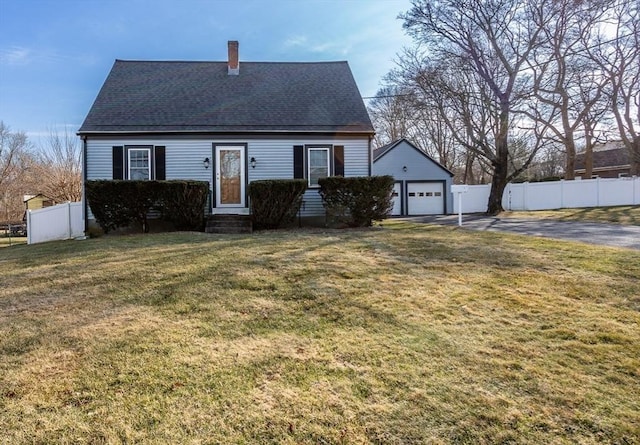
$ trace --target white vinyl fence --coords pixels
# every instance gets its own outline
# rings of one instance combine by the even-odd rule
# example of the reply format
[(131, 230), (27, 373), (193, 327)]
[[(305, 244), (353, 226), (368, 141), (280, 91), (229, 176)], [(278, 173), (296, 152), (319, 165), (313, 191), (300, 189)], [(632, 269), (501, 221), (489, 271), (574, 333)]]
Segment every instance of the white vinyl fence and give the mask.
[[(576, 180), (547, 182), (508, 184), (503, 195), (502, 205), (505, 210), (538, 210), (568, 208), (613, 206), (622, 205), (640, 205), (640, 177), (630, 177), (628, 178), (599, 178), (587, 180)], [(462, 193), (462, 213), (471, 213), (486, 212), (491, 185), (469, 185), (466, 193)], [(454, 214), (459, 212), (459, 194), (454, 192)]]
[(31, 210), (27, 212), (27, 240), (28, 244), (40, 243), (49, 241), (71, 239), (84, 236), (84, 224), (82, 203), (78, 202), (73, 202), (35, 210)]

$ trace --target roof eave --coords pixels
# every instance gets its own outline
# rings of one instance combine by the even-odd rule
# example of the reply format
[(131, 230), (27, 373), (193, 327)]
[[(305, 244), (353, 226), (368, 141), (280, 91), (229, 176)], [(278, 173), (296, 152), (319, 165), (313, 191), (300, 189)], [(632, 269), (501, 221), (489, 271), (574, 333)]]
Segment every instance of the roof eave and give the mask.
[(334, 134), (361, 135), (374, 136), (375, 130), (213, 130), (209, 131), (205, 130), (115, 130), (79, 130), (76, 134), (80, 136), (117, 135), (129, 136), (134, 135), (220, 135), (243, 134), (251, 135), (266, 134), (280, 134), (284, 135), (295, 134), (312, 134), (319, 135)]

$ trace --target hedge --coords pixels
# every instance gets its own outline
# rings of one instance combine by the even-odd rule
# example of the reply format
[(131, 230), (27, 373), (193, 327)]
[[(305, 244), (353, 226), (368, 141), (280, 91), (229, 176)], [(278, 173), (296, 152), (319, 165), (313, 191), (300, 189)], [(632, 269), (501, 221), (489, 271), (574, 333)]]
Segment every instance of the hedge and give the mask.
[(307, 187), (307, 181), (303, 179), (277, 179), (273, 180), (264, 180), (252, 181), (249, 185), (249, 193), (253, 223), (254, 229), (275, 229), (292, 223), (300, 209), (303, 195)]
[(320, 189), (319, 191), (329, 218), (352, 227), (366, 227), (371, 226), (374, 220), (381, 220), (387, 218), (393, 208), (392, 195), (394, 180), (393, 176), (373, 176), (369, 177), (328, 177), (319, 180)]
[(209, 191), (209, 186), (207, 182), (199, 181), (150, 181), (118, 180), (95, 180), (86, 182), (85, 192), (91, 210), (97, 222), (105, 233), (121, 227), (127, 227), (135, 222), (139, 223), (145, 233), (149, 231), (148, 214), (153, 211), (160, 211), (161, 219), (172, 222), (177, 230), (202, 230), (204, 223), (204, 209)]

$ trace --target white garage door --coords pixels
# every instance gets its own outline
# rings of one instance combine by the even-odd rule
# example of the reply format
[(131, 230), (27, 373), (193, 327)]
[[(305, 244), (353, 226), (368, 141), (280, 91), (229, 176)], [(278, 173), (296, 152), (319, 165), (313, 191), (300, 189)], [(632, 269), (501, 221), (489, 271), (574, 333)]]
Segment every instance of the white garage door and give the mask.
[(444, 214), (444, 196), (442, 183), (424, 182), (408, 183), (407, 188), (408, 198), (407, 196), (408, 210), (408, 215)]
[(393, 188), (393, 192), (392, 197), (393, 207), (391, 213), (391, 215), (401, 215), (401, 183), (395, 183)]

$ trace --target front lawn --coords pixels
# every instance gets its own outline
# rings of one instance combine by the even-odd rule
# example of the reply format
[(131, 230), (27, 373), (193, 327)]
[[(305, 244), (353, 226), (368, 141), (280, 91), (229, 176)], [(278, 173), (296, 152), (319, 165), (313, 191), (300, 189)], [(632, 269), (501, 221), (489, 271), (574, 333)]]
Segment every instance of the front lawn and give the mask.
[(60, 242), (0, 249), (0, 443), (15, 444), (141, 443), (202, 444), (232, 443), (345, 444), (483, 443), (560, 444), (638, 443), (640, 432), (640, 252), (536, 238), (393, 221), (372, 230), (263, 232), (242, 236), (170, 233)]

